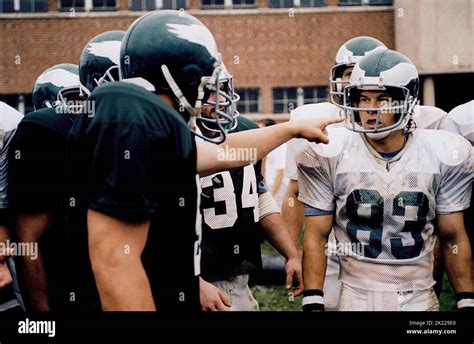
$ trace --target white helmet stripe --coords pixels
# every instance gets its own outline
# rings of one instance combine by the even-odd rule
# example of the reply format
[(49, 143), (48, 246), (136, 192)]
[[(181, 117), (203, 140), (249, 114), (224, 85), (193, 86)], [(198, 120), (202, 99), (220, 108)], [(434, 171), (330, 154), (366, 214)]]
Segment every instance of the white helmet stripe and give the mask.
[(64, 69), (55, 69), (46, 72), (40, 75), (36, 81), (36, 84), (50, 83), (60, 88), (64, 87), (77, 86), (80, 84), (79, 77), (78, 75), (68, 71)]

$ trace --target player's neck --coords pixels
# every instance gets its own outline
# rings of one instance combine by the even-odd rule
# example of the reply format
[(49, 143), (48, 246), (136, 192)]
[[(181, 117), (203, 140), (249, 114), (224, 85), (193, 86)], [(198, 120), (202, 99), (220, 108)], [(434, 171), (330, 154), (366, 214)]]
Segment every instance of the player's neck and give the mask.
[(398, 130), (389, 134), (386, 138), (379, 140), (375, 140), (367, 136), (367, 140), (372, 147), (378, 152), (385, 153), (389, 153), (397, 151), (402, 149), (405, 143), (405, 136), (402, 130)]
[(158, 96), (167, 104), (174, 109), (177, 110), (173, 98), (168, 95), (164, 93), (158, 93)]

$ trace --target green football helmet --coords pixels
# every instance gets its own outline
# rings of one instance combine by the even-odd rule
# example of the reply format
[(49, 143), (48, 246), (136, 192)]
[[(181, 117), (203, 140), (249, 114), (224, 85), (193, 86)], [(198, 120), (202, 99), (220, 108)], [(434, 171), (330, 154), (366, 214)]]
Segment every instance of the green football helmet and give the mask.
[[(222, 68), (221, 56), (218, 52), (216, 43), (212, 34), (204, 24), (194, 17), (184, 12), (171, 10), (152, 11), (137, 19), (128, 30), (122, 44), (120, 58), (120, 67), (121, 79), (137, 84), (153, 92), (166, 94), (174, 100), (176, 107), (195, 134), (206, 140), (218, 143), (224, 141), (227, 132), (234, 124), (234, 120), (224, 112), (218, 109), (224, 105), (218, 101), (213, 103), (216, 115), (215, 122), (220, 135), (214, 139), (209, 139), (194, 131), (196, 124), (196, 118), (202, 105), (206, 103), (211, 93), (217, 88), (212, 85), (218, 85)], [(225, 97), (224, 91), (218, 91), (221, 96)]]
[(58, 64), (46, 69), (36, 80), (33, 88), (32, 95), (33, 104), (36, 110), (44, 108), (55, 108), (60, 105), (66, 105), (67, 100), (71, 101), (81, 99), (84, 91), (80, 86), (78, 66), (73, 64)]
[(374, 38), (366, 36), (359, 36), (351, 39), (344, 43), (339, 49), (336, 55), (335, 64), (331, 69), (330, 74), (330, 99), (333, 104), (338, 105), (342, 105), (343, 101), (343, 93), (344, 87), (348, 85), (349, 83), (342, 80), (343, 71), (348, 67), (353, 66), (363, 57), (375, 52), (387, 49), (387, 47), (380, 41)]
[(125, 31), (115, 30), (105, 32), (98, 35), (91, 39), (86, 45), (83, 50), (80, 58), (79, 73), (81, 84), (86, 87), (90, 93), (98, 86), (107, 82), (115, 81), (119, 79), (120, 48), (123, 39), (125, 35)]
[[(374, 53), (362, 58), (355, 66), (351, 75), (350, 84), (344, 88), (344, 103), (341, 107), (343, 108), (345, 117), (345, 126), (352, 131), (363, 133), (374, 139), (382, 139), (395, 130), (409, 129), (414, 108), (418, 103), (419, 79), (417, 69), (409, 59), (401, 53), (389, 49)], [(390, 97), (390, 101), (378, 108), (362, 108), (358, 106), (362, 91), (386, 91)], [(376, 114), (374, 127), (369, 129), (363, 127), (359, 114), (362, 111)], [(383, 112), (393, 113), (395, 117), (395, 123), (386, 127), (380, 127), (380, 117)]]

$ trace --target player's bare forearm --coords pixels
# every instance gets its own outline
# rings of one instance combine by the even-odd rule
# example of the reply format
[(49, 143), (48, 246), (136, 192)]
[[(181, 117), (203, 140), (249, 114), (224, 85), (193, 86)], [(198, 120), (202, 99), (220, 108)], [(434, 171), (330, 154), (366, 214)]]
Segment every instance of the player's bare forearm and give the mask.
[(286, 259), (285, 269), (286, 275), (286, 288), (291, 291), (294, 296), (300, 295), (304, 289), (302, 274), (302, 268), (301, 259), (297, 249), (290, 237), (288, 232), (285, 227), (285, 223), (280, 213), (273, 213), (263, 218), (261, 221), (262, 226), (268, 239), (272, 244)]
[(37, 259), (31, 259), (31, 257), (23, 256), (20, 258), (21, 270), (20, 268), (24, 295), (27, 301), (27, 308), (32, 311), (49, 311), (48, 287), (47, 276), (42, 255), (39, 251)]
[(445, 266), (451, 285), (456, 293), (465, 292), (472, 292), (471, 263), (471, 257), (472, 253), (468, 237), (464, 225), (464, 219), (462, 211), (446, 215), (438, 215), (437, 222), (442, 248)]
[(26, 298), (27, 308), (33, 311), (49, 311), (48, 289), (47, 274), (45, 269), (43, 257), (41, 253), (42, 248), (40, 244), (43, 237), (46, 233), (51, 221), (51, 214), (48, 212), (40, 213), (18, 213), (16, 216), (16, 228), (18, 239), (21, 243), (32, 245), (38, 245), (39, 248), (37, 257), (25, 256), (20, 257), (19, 261), (20, 265), (20, 277), (22, 281), (23, 289)]
[(301, 245), (300, 240), (303, 227), (304, 223), (304, 205), (298, 199), (298, 180), (290, 180), (288, 184), (287, 188), (283, 197), (282, 208), (282, 216), (286, 224), (286, 229), (288, 230), (290, 237), (295, 245), (300, 252), (301, 250)]
[(129, 223), (89, 209), (87, 218), (89, 241), (89, 251), (92, 267), (100, 297), (103, 310), (110, 311), (151, 311), (156, 310), (153, 299), (150, 285), (145, 271), (141, 261), (141, 257), (147, 238), (149, 225), (149, 221), (138, 223)]
[(198, 153), (197, 170), (201, 177), (221, 171), (244, 166), (250, 163), (255, 163), (260, 160), (277, 147), (293, 138), (305, 138), (311, 141), (325, 143), (329, 142), (325, 126), (342, 121), (339, 119), (318, 120), (312, 119), (310, 120), (294, 121), (263, 128), (229, 134), (225, 142), (217, 145), (207, 142), (201, 142), (197, 144)]
[(263, 218), (260, 222), (262, 226), (268, 241), (287, 259), (298, 257), (298, 253), (296, 247), (292, 241), (287, 231), (285, 222), (282, 217), (280, 213), (273, 213)]
[(333, 215), (327, 215), (325, 216), (313, 216), (305, 218), (305, 231), (304, 238), (303, 261), (303, 278), (305, 286), (305, 289), (316, 289), (323, 290), (325, 276), (327, 263), (326, 248), (329, 235), (332, 227)]

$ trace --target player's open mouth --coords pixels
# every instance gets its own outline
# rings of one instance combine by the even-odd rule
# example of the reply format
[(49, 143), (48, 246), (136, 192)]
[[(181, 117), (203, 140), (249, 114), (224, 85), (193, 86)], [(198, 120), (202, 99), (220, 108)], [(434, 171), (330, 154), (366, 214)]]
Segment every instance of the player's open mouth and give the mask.
[[(374, 129), (376, 124), (376, 119), (370, 119), (366, 121), (365, 126), (366, 128), (370, 129)], [(379, 127), (381, 126), (379, 122)]]

